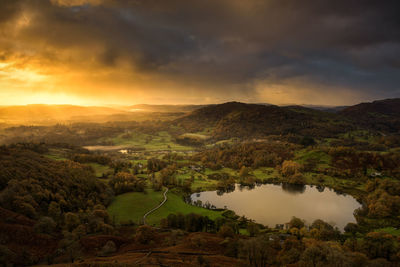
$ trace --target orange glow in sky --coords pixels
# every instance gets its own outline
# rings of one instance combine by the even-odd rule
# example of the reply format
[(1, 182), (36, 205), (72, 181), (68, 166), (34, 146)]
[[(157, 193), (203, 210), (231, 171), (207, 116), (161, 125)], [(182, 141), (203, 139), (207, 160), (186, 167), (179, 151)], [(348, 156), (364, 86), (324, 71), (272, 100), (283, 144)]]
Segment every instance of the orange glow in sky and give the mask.
[[(285, 104), (346, 105), (377, 99), (398, 97), (400, 80), (397, 58), (399, 49), (396, 28), (375, 32), (371, 29), (385, 29), (393, 25), (379, 25), (386, 20), (375, 20), (388, 15), (383, 11), (375, 10), (375, 5), (371, 5), (369, 12), (348, 12), (337, 14), (336, 4), (306, 5), (300, 1), (293, 1), (289, 6), (278, 0), (260, 1), (256, 0), (198, 1), (181, 1), (69, 0), (32, 1), (28, 0), (0, 0), (0, 105), (51, 104), (96, 105), (167, 104), (204, 104), (234, 101), (258, 103)], [(392, 19), (397, 22), (397, 12)]]

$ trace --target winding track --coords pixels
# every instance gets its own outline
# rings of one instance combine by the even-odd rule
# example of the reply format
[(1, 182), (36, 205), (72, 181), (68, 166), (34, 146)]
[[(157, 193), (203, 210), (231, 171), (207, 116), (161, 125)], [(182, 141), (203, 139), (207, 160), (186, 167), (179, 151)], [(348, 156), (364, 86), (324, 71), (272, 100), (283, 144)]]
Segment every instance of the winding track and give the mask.
[(167, 200), (167, 195), (166, 195), (169, 189), (167, 187), (164, 193), (163, 192), (164, 198), (164, 200), (156, 207), (149, 211), (145, 214), (144, 213), (143, 220), (143, 224), (146, 225), (146, 217), (153, 212), (160, 208)]

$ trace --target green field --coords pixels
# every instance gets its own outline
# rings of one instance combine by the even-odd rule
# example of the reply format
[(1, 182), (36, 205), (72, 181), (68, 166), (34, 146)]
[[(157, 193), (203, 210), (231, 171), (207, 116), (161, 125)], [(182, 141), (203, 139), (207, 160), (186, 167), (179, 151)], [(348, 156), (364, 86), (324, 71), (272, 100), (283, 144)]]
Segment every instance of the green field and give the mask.
[(45, 157), (55, 160), (59, 160), (61, 161), (66, 160), (68, 159), (62, 156), (57, 154), (46, 154)]
[(216, 143), (208, 144), (206, 146), (207, 148), (211, 148), (215, 146), (216, 145), (229, 144), (233, 144), (237, 142), (237, 139), (236, 138), (232, 138), (230, 139), (217, 141)]
[(385, 227), (387, 228), (382, 228), (374, 230), (377, 232), (381, 232), (390, 234), (394, 236), (400, 236), (400, 229), (397, 229), (393, 227)]
[[(127, 193), (117, 196), (115, 199), (107, 209), (110, 216), (116, 223), (131, 221), (135, 223), (140, 223), (143, 215), (148, 211), (157, 206), (163, 199), (163, 192), (156, 192), (152, 190), (147, 190), (147, 194), (137, 192)], [(221, 216), (221, 212), (213, 211), (198, 207), (193, 206), (184, 202), (181, 196), (171, 192), (167, 193), (168, 199), (166, 203), (158, 210), (148, 216), (146, 220), (149, 225), (158, 225), (161, 219), (166, 217), (171, 213), (183, 213), (181, 214), (196, 213), (214, 219)]]
[(210, 136), (196, 133), (184, 133), (186, 134), (182, 134), (181, 137), (185, 137), (199, 140), (206, 140), (210, 138)]
[(227, 168), (222, 168), (218, 170), (212, 170), (208, 168), (206, 168), (205, 171), (205, 175), (207, 175), (217, 173), (226, 173), (232, 176), (236, 176), (238, 175), (237, 171), (233, 170), (235, 169)]
[(173, 139), (169, 133), (164, 131), (161, 131), (154, 135), (147, 134), (135, 132), (128, 134), (122, 134), (116, 137), (109, 139), (114, 145), (132, 147), (143, 148), (149, 151), (167, 150), (178, 151), (183, 151), (192, 150), (193, 148), (189, 146), (184, 146), (173, 142)]
[(219, 181), (208, 179), (205, 175), (194, 172), (188, 172), (190, 173), (181, 174), (177, 174), (176, 177), (179, 180), (187, 180), (191, 178), (192, 174), (195, 178), (192, 184), (191, 185), (191, 189), (194, 191), (199, 191), (201, 188), (202, 190), (209, 189), (214, 189), (218, 182)]
[(222, 211), (214, 211), (199, 207), (193, 206), (184, 202), (181, 196), (170, 192), (167, 195), (168, 199), (166, 203), (159, 209), (153, 213), (148, 216), (146, 220), (148, 224), (153, 225), (158, 225), (162, 218), (166, 218), (169, 214), (174, 213), (180, 213), (185, 214), (194, 213), (209, 217), (209, 218), (214, 220), (221, 216)]
[(113, 220), (117, 223), (131, 221), (135, 223), (140, 223), (143, 215), (150, 210), (159, 204), (163, 199), (162, 192), (156, 192), (152, 190), (147, 190), (147, 193), (135, 192), (122, 194), (117, 196), (113, 202), (108, 206), (108, 212), (112, 220)]
[(365, 130), (356, 130), (354, 131), (350, 131), (340, 135), (340, 137), (349, 139), (353, 139), (356, 141), (366, 141), (370, 143), (374, 143), (376, 138), (369, 132)]
[(271, 178), (279, 177), (279, 173), (278, 172), (275, 168), (267, 167), (263, 167), (255, 169), (253, 172), (252, 172), (255, 177), (264, 180), (262, 179)]
[(307, 162), (307, 160), (311, 160), (309, 159), (316, 160), (318, 163), (316, 167), (317, 168), (328, 168), (330, 164), (331, 160), (331, 157), (326, 153), (322, 151), (316, 150), (304, 149), (296, 152), (295, 157), (295, 161), (296, 161), (301, 164), (303, 164)]
[(204, 173), (193, 171), (186, 167), (180, 169), (180, 173), (177, 174), (176, 177), (179, 180), (183, 180), (190, 179), (192, 175), (193, 175), (195, 179), (194, 180), (191, 186), (192, 191), (196, 192), (200, 191), (209, 190), (215, 190), (218, 183), (218, 181), (217, 180), (209, 179), (207, 175), (213, 174), (216, 173), (227, 173), (232, 176), (237, 176), (237, 172), (235, 170), (228, 168), (223, 168), (219, 170), (215, 170), (215, 171), (208, 168), (205, 169)]
[(101, 177), (108, 172), (112, 171), (114, 170), (110, 167), (105, 165), (103, 165), (96, 163), (89, 163), (88, 165), (92, 167), (94, 169), (96, 176), (97, 177)]
[(67, 158), (65, 156), (65, 152), (61, 149), (49, 149), (48, 153), (44, 155), (46, 156), (45, 157), (55, 160), (67, 160)]

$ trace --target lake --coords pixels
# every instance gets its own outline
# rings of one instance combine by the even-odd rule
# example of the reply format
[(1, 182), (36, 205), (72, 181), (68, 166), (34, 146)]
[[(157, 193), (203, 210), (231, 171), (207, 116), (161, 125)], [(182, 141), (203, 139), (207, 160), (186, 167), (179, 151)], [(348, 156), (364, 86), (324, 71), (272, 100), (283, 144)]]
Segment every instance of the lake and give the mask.
[(203, 204), (209, 203), (217, 208), (226, 208), (232, 210), (239, 216), (244, 216), (257, 222), (274, 228), (276, 224), (283, 224), (289, 222), (293, 215), (305, 220), (306, 224), (310, 224), (317, 219), (321, 219), (336, 226), (342, 230), (347, 223), (356, 221), (353, 215), (354, 210), (362, 206), (356, 199), (349, 195), (336, 193), (334, 190), (327, 188), (305, 185), (304, 186), (284, 184), (283, 185), (269, 184), (258, 185), (253, 188), (243, 187), (237, 184), (233, 192), (223, 193), (216, 191), (208, 191), (192, 194), (190, 199), (194, 202), (201, 200)]

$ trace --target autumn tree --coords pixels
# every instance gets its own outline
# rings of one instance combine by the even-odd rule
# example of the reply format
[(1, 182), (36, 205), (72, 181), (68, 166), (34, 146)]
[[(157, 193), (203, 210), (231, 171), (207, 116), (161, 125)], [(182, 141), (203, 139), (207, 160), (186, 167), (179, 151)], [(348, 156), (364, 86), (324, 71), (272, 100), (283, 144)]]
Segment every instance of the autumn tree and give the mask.
[(284, 177), (288, 177), (292, 176), (297, 173), (301, 171), (301, 166), (299, 163), (289, 160), (285, 160), (282, 164), (281, 172)]
[(128, 192), (136, 191), (137, 192), (143, 192), (145, 187), (145, 181), (127, 172), (118, 172), (109, 182), (109, 184), (114, 191), (116, 195)]
[(303, 228), (305, 224), (304, 225), (304, 221), (299, 218), (298, 218), (294, 216), (293, 216), (289, 223), (290, 227), (290, 228), (294, 228), (292, 227), (299, 229)]

